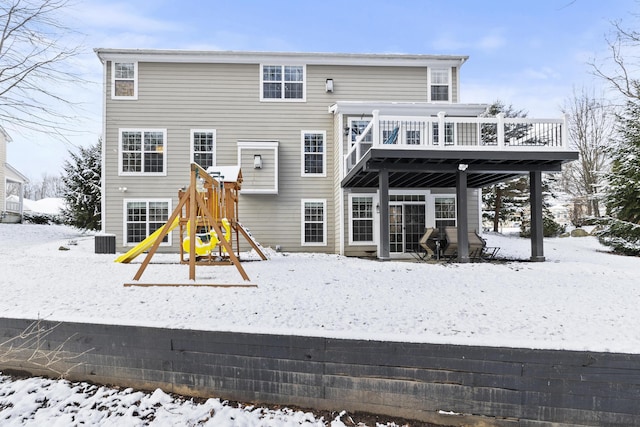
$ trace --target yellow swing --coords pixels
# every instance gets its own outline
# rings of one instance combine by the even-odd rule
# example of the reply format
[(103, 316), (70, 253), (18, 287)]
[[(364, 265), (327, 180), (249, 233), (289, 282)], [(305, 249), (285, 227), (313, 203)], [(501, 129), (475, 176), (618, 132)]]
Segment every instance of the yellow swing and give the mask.
[[(219, 244), (220, 240), (214, 229), (209, 226), (205, 216), (205, 228), (209, 230), (208, 232), (196, 234), (195, 249), (196, 255), (201, 256), (206, 256), (212, 253)], [(190, 247), (190, 220), (186, 227), (186, 236), (183, 240), (183, 250), (187, 253), (189, 253)], [(226, 217), (221, 220), (225, 233), (224, 237), (225, 241), (230, 241), (231, 231), (230, 223)]]

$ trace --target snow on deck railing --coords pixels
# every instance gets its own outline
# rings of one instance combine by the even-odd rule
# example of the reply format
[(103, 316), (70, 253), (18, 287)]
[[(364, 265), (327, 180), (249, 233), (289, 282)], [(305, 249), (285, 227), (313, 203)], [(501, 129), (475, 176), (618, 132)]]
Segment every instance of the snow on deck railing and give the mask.
[(383, 116), (374, 111), (372, 120), (356, 139), (345, 156), (345, 171), (349, 172), (371, 147), (396, 149), (401, 148), (412, 149), (473, 150), (502, 151), (528, 149), (526, 150), (557, 151), (566, 149), (566, 117), (559, 119), (505, 118), (502, 114), (495, 117), (450, 117), (440, 112), (437, 117), (411, 116)]
[(22, 212), (21, 206), (21, 202), (15, 202), (7, 200), (5, 202), (5, 210), (8, 212), (15, 212), (19, 213)]

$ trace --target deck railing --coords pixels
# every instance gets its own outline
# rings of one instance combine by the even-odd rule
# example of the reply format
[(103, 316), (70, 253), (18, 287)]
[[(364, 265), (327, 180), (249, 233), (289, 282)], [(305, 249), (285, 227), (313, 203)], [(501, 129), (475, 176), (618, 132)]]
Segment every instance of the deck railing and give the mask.
[(567, 149), (566, 124), (567, 118), (553, 119), (507, 118), (501, 115), (494, 117), (450, 117), (441, 112), (435, 117), (405, 116), (383, 116), (374, 110), (373, 118), (366, 128), (358, 135), (345, 156), (345, 172), (349, 172), (371, 147), (395, 149), (402, 148), (408, 149), (475, 150), (499, 151), (512, 150), (525, 150), (559, 151)]
[(21, 207), (22, 207), (20, 202), (15, 202), (7, 200), (5, 202), (5, 210), (9, 212), (14, 212), (21, 213), (22, 211)]

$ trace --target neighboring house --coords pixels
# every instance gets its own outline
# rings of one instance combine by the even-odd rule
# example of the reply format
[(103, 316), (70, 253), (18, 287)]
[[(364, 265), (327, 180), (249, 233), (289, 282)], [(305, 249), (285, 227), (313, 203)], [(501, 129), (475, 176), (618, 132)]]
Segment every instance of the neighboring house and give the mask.
[[(524, 174), (532, 175), (532, 203), (541, 210), (540, 172), (559, 171), (562, 163), (577, 158), (577, 154), (566, 150), (566, 127), (564, 119), (551, 120), (479, 118), (489, 105), (460, 103), (460, 70), (467, 56), (379, 54), (343, 54), (95, 49), (104, 67), (103, 230), (116, 235), (118, 249), (126, 250), (164, 223), (177, 202), (177, 190), (188, 183), (190, 161), (206, 167), (240, 165), (243, 174), (239, 218), (263, 245), (288, 251), (313, 251), (358, 256), (375, 254), (380, 258), (401, 257), (416, 249), (426, 227), (458, 225), (461, 246), (466, 240), (466, 230), (481, 230), (481, 187)], [(543, 259), (541, 235), (532, 242), (532, 259)], [(175, 234), (162, 245), (177, 249)]]
[[(16, 223), (22, 221), (23, 205), (23, 187), (29, 180), (17, 170), (6, 162), (7, 152), (7, 144), (12, 140), (7, 132), (0, 126), (0, 222)], [(9, 197), (8, 190), (10, 186), (14, 186), (17, 190), (16, 197)]]

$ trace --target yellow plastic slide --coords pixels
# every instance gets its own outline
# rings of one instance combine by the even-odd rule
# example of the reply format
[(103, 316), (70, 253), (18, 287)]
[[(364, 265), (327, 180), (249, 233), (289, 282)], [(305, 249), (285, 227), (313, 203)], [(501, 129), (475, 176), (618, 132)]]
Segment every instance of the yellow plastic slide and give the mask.
[[(128, 263), (151, 247), (159, 236), (161, 232), (164, 227), (164, 225), (150, 235), (142, 241), (127, 252), (123, 254), (116, 258), (115, 262), (124, 263)], [(173, 230), (173, 229), (179, 225), (179, 217), (176, 217), (174, 221), (170, 226), (169, 231)]]

